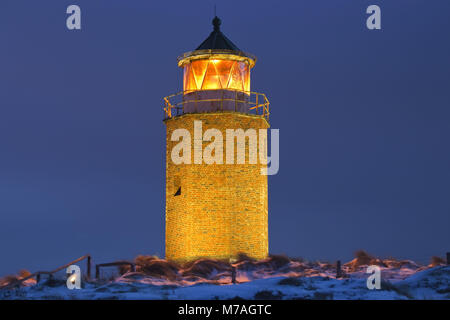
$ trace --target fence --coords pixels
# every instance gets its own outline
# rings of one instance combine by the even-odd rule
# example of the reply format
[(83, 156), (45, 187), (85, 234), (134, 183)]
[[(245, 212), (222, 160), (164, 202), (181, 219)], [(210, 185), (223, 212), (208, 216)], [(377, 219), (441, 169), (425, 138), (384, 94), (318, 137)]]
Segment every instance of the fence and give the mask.
[[(41, 275), (48, 275), (50, 279), (53, 274), (67, 268), (71, 265), (84, 260), (87, 260), (87, 278), (90, 279), (91, 277), (91, 256), (87, 254), (64, 265), (51, 271), (39, 271), (32, 274), (26, 277), (13, 282), (6, 285), (0, 288), (1, 289), (9, 289), (18, 286), (27, 280), (35, 277), (38, 284), (41, 279)], [(95, 273), (95, 277), (98, 281), (100, 274), (100, 268), (105, 267), (117, 266), (128, 265), (131, 267), (131, 271), (134, 272), (136, 271), (136, 267), (135, 263), (127, 261), (122, 260), (108, 263), (97, 264), (95, 267), (96, 271)], [(338, 278), (343, 277), (342, 266), (341, 262), (339, 259), (336, 264), (336, 277)], [(233, 266), (231, 275), (232, 279), (232, 283), (236, 283), (236, 270), (234, 266)], [(450, 252), (446, 252), (446, 264), (450, 266)]]
[(95, 277), (98, 281), (100, 273), (100, 268), (103, 267), (120, 266), (124, 265), (128, 265), (131, 267), (131, 271), (134, 272), (135, 272), (136, 268), (134, 263), (127, 261), (117, 261), (115, 262), (99, 264), (96, 265), (96, 270)]
[(55, 273), (67, 268), (71, 265), (86, 259), (87, 261), (87, 278), (89, 279), (91, 275), (91, 255), (87, 254), (64, 265), (54, 270), (50, 271), (39, 271), (32, 274), (26, 277), (13, 282), (6, 285), (0, 288), (1, 289), (7, 289), (18, 286), (24, 282), (25, 281), (32, 278), (36, 278), (36, 282), (39, 283), (41, 279), (41, 275), (48, 275), (50, 279)]

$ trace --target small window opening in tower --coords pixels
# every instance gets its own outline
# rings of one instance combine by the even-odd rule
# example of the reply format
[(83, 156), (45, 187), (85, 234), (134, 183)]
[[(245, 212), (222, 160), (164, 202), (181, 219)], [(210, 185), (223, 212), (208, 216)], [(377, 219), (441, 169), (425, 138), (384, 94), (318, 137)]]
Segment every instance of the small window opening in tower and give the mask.
[(174, 192), (174, 196), (178, 196), (181, 195), (181, 185), (180, 176), (179, 178), (178, 176), (174, 178), (174, 189), (172, 189), (176, 192)]

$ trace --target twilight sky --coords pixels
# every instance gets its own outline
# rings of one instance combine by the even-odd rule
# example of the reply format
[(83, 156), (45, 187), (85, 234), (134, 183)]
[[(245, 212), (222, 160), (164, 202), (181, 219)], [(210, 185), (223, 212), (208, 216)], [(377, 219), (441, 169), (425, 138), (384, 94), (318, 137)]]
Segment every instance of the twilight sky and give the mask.
[[(425, 263), (431, 255), (442, 255), (450, 249), (450, 2), (446, 0), (367, 0), (216, 1), (223, 32), (240, 48), (256, 55), (259, 59), (252, 73), (252, 90), (266, 93), (271, 103), (271, 127), (280, 129), (280, 172), (269, 178), (269, 236), (271, 252), (322, 260), (350, 259), (354, 251), (361, 248), (380, 256), (408, 257)], [(89, 252), (96, 263), (132, 258), (138, 254), (164, 254), (165, 128), (163, 122), (162, 97), (182, 90), (182, 73), (175, 63), (177, 56), (198, 46), (211, 33), (214, 1), (82, 0), (0, 0), (0, 276), (26, 268), (32, 271), (51, 269)], [(69, 31), (66, 27), (66, 7), (71, 4), (80, 5), (82, 12), (82, 31)], [(380, 5), (382, 12), (382, 30), (370, 31), (365, 27), (366, 9), (371, 4)]]

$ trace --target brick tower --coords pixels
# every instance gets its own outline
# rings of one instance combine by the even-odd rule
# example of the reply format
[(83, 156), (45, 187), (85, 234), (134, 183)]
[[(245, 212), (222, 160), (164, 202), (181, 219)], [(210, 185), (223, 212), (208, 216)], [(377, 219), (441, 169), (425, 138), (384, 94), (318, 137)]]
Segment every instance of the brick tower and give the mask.
[[(265, 136), (268, 127), (269, 103), (265, 94), (250, 92), (250, 70), (255, 64), (257, 58), (238, 49), (220, 30), (221, 19), (214, 17), (213, 22), (214, 29), (209, 36), (196, 50), (186, 53), (178, 58), (178, 66), (184, 70), (183, 92), (165, 97), (166, 151), (166, 260), (187, 261), (203, 257), (228, 260), (233, 259), (241, 252), (258, 259), (266, 258), (268, 252), (268, 196), (267, 175), (261, 174), (267, 166), (258, 156), (256, 163), (250, 161), (254, 153), (267, 155), (267, 144)], [(173, 148), (180, 142), (172, 136), (175, 129), (185, 129), (192, 140), (192, 152), (185, 154), (190, 160), (176, 165), (172, 158)], [(217, 142), (218, 137), (207, 139), (203, 135), (209, 129), (215, 129), (223, 133), (223, 153), (220, 157), (220, 149), (214, 149), (214, 155), (219, 155), (220, 161), (206, 163), (206, 159), (196, 158), (212, 141)], [(245, 134), (253, 131), (258, 133), (256, 150), (250, 146), (250, 137)], [(239, 137), (237, 133), (229, 142), (226, 134), (228, 128), (245, 133)], [(245, 160), (243, 164), (236, 155), (239, 145), (245, 150)], [(232, 155), (233, 161), (229, 161), (228, 153)]]

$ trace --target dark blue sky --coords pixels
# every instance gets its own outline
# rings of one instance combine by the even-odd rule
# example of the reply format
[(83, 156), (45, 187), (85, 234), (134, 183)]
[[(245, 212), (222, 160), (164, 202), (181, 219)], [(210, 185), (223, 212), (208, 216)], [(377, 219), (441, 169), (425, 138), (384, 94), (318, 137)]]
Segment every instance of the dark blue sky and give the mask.
[[(302, 0), (298, 1), (237, 1), (217, 2), (218, 15), (222, 18), (222, 30), (239, 48), (257, 55), (258, 61), (252, 73), (252, 90), (266, 93), (271, 102), (271, 126), (280, 129), (280, 173), (269, 178), (269, 232), (271, 252), (322, 260), (350, 259), (354, 251), (361, 248), (380, 256), (408, 257), (423, 260), (432, 255), (442, 255), (450, 249), (450, 2), (446, 0), (353, 1), (349, 0)], [(164, 223), (165, 127), (162, 121), (162, 97), (182, 90), (182, 72), (175, 66), (177, 56), (198, 46), (212, 30), (213, 1), (80, 0), (1, 0), (0, 10), (0, 275), (26, 268), (31, 270), (50, 269), (88, 252), (92, 254), (95, 263), (132, 258), (138, 254), (164, 254)], [(68, 31), (65, 25), (66, 7), (76, 3), (82, 8), (82, 31)], [(366, 7), (377, 3), (382, 9), (382, 31), (370, 31), (365, 27)]]

